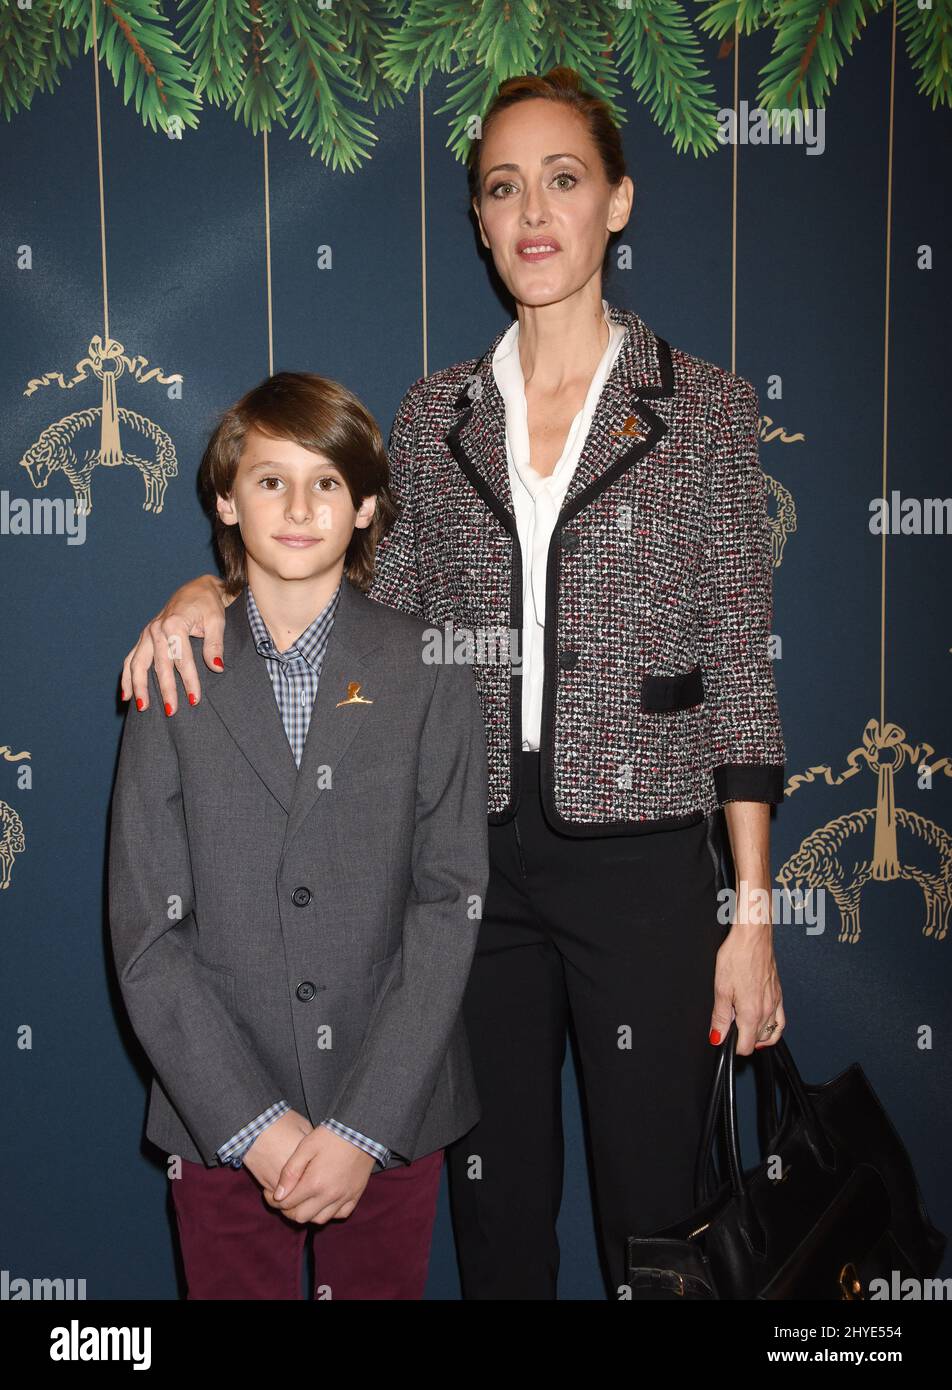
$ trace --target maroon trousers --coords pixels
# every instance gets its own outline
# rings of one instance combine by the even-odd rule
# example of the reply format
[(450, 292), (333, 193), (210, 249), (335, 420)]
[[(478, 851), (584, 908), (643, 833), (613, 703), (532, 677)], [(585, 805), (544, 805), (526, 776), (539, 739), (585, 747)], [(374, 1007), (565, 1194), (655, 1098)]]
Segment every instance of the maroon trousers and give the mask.
[(259, 1185), (249, 1170), (182, 1161), (182, 1176), (172, 1181), (173, 1202), (188, 1286), (188, 1299), (225, 1300), (302, 1300), (303, 1251), (309, 1234), (314, 1235), (315, 1299), (376, 1300), (421, 1300), (427, 1275), (443, 1153), (439, 1150), (412, 1163), (373, 1173), (354, 1211), (344, 1220), (333, 1219), (323, 1225), (296, 1222), (268, 1206)]

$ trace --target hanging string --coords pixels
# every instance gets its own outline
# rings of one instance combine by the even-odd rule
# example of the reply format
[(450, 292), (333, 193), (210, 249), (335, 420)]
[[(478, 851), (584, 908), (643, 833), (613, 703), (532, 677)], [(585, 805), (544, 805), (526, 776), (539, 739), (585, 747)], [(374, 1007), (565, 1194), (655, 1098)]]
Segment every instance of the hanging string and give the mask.
[(427, 300), (426, 210), (425, 187), (424, 95), (422, 77), (419, 82), (418, 92), (420, 173), (421, 262), (422, 299), (421, 304), (422, 314), (423, 376), (428, 375)]
[(105, 212), (104, 207), (104, 183), (101, 112), (98, 58), (97, 3), (93, 0), (91, 8), (93, 35), (93, 62), (97, 142), (99, 198), (101, 246), (104, 337), (108, 341), (109, 330)]
[(273, 337), (273, 312), (272, 289), (271, 248), (270, 205), (269, 161), (268, 132), (266, 128), (263, 132), (264, 200), (266, 267), (267, 330), (268, 338), (268, 375), (274, 375)]
[(736, 374), (736, 357), (737, 335), (736, 329), (737, 307), (737, 228), (738, 224), (737, 209), (739, 138), (739, 55), (740, 33), (736, 18), (734, 24), (733, 67), (733, 88), (734, 132), (732, 164), (731, 296), (731, 372)]
[(103, 337), (100, 343), (95, 336), (91, 341), (89, 353), (94, 369), (101, 378), (103, 384), (100, 439), (100, 462), (104, 467), (122, 465), (123, 457), (119, 433), (118, 409), (116, 394), (116, 379), (123, 369), (121, 345), (111, 340), (109, 326), (107, 263), (101, 99), (99, 78), (97, 0), (92, 0), (91, 8), (93, 37), (92, 50), (96, 121), (101, 251), (101, 270), (103, 301)]
[[(884, 343), (883, 348), (884, 367), (882, 425), (882, 467), (881, 496), (887, 499), (887, 455), (889, 368), (891, 237), (892, 212), (895, 78), (896, 62), (897, 4), (892, 0), (892, 19), (889, 98), (885, 267)], [(885, 661), (886, 639), (886, 546), (887, 528), (883, 526), (881, 540), (881, 640), (880, 663), (880, 727), (885, 728)]]

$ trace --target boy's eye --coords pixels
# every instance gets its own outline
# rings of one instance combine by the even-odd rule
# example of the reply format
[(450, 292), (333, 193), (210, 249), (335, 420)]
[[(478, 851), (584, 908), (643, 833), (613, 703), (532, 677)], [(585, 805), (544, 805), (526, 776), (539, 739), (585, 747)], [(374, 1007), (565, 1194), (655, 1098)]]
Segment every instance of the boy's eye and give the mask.
[[(322, 490), (332, 490), (337, 488), (341, 485), (338, 479), (325, 475), (318, 479), (318, 487)], [(269, 475), (259, 480), (261, 486), (267, 490), (277, 490), (266, 485), (273, 483), (283, 486), (283, 480), (275, 475)]]

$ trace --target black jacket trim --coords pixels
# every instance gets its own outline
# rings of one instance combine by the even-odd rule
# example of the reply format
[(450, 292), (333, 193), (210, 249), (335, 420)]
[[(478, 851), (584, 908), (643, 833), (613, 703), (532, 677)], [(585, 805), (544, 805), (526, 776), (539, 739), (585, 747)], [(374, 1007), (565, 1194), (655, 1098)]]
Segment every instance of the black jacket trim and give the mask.
[(785, 764), (722, 764), (712, 769), (718, 801), (735, 800), (778, 803), (784, 800)]
[(643, 677), (641, 685), (641, 707), (642, 711), (663, 712), (691, 708), (705, 701), (700, 663), (690, 672), (672, 675), (660, 675), (648, 674)]
[(510, 679), (510, 798), (503, 810), (487, 814), (489, 824), (505, 823), (514, 817), (519, 803), (521, 787), (522, 697), (522, 556), (516, 520), (488, 485), (484, 477), (472, 464), (459, 440), (459, 431), (469, 418), (473, 406), (466, 389), (457, 400), (457, 405), (469, 398), (470, 404), (446, 435), (446, 441), (464, 474), (488, 508), (512, 538), (512, 553), (509, 630), (519, 645), (519, 664), (512, 668)]
[(563, 527), (622, 474), (653, 449), (668, 432), (668, 424), (647, 405), (642, 403), (642, 398), (656, 398), (673, 394), (674, 380), (670, 344), (656, 335), (657, 356), (662, 383), (660, 387), (646, 387), (633, 390), (633, 408), (647, 428), (647, 435), (623, 453), (582, 491), (559, 514), (548, 552), (546, 582), (546, 619), (544, 631), (544, 677), (540, 745), (540, 786), (542, 806), (547, 819), (553, 827), (574, 838), (584, 838), (602, 835), (627, 835), (690, 826), (705, 818), (702, 812), (642, 821), (627, 820), (581, 824), (565, 820), (556, 809), (554, 789), (555, 714), (557, 681), (575, 679), (573, 668), (563, 670), (559, 665), (557, 646), (558, 622), (558, 600)]

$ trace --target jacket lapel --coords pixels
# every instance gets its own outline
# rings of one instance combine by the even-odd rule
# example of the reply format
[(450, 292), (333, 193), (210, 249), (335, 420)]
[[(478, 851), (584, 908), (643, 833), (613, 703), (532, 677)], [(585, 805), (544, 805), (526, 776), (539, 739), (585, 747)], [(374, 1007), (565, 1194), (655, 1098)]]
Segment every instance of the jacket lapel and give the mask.
[(454, 404), (456, 409), (463, 412), (449, 431), (446, 442), (466, 475), (486, 503), (512, 533), (517, 532), (507, 461), (505, 403), (496, 383), (492, 367), (492, 357), (511, 324), (498, 333), (493, 343), (476, 365)]
[(386, 691), (378, 686), (373, 678), (374, 667), (368, 656), (380, 645), (379, 608), (344, 578), (340, 600), (328, 641), (300, 768), (292, 799), (286, 835), (286, 844), (294, 837), (323, 793), (331, 788), (337, 767), (370, 718), (387, 718)]
[[(563, 503), (563, 512), (574, 511), (633, 462), (652, 450), (667, 431), (667, 424), (644, 402), (674, 393), (670, 348), (633, 312), (609, 304), (609, 317), (626, 328), (625, 338), (600, 395), (586, 439)], [(454, 404), (461, 414), (446, 436), (446, 443), (486, 503), (512, 533), (516, 531), (507, 460), (505, 404), (494, 379), (492, 357), (510, 325), (500, 332), (474, 369)]]
[[(245, 757), (288, 815), (286, 841), (296, 834), (366, 720), (369, 712), (378, 708), (384, 692), (370, 688), (368, 654), (380, 644), (374, 605), (345, 578), (323, 661), (317, 696), (312, 711), (300, 769), (296, 767), (263, 656), (256, 651), (247, 615), (245, 588), (225, 611), (224, 672), (205, 681), (206, 694)], [(357, 693), (373, 704), (353, 700), (338, 707), (338, 702), (347, 700), (349, 687), (358, 681), (363, 688)]]
[(298, 773), (269, 678), (265, 660), (255, 649), (246, 609), (246, 591), (245, 587), (225, 611), (224, 668), (220, 674), (207, 676), (203, 682), (204, 696), (213, 706), (245, 757), (285, 811), (289, 811)]

